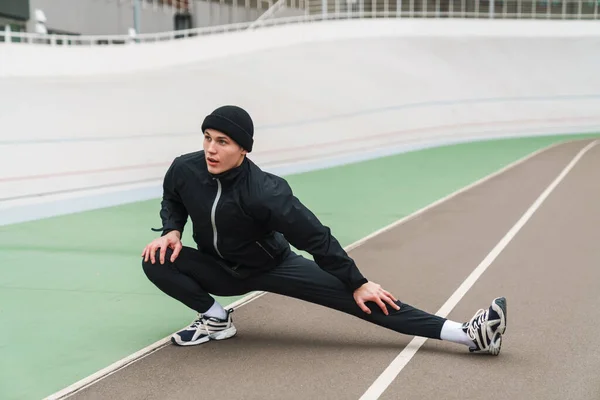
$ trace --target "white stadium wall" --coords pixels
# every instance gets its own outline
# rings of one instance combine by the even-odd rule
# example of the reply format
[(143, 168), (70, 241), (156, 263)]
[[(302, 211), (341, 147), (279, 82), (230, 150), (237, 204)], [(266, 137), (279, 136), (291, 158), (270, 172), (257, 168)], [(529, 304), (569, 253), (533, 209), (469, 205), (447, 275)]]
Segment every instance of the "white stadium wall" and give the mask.
[(10, 208), (61, 198), (111, 192), (116, 195), (98, 206), (160, 195), (160, 180), (174, 156), (202, 148), (200, 127), (203, 117), (220, 104), (238, 104), (249, 110), (256, 123), (255, 150), (250, 156), (266, 169), (284, 173), (404, 151), (409, 149), (488, 138), (600, 131), (600, 24), (582, 21), (430, 20), (370, 20), (366, 19), (298, 24), (150, 44), (96, 47), (0, 44), (0, 211), (6, 224)]

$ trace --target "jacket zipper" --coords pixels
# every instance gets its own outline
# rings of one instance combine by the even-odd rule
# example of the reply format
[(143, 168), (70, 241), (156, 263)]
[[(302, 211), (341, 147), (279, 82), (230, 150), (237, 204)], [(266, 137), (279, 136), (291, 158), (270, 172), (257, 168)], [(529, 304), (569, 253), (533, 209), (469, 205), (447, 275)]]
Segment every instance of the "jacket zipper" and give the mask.
[(274, 258), (261, 244), (257, 241), (256, 240), (256, 244), (268, 254), (271, 259), (275, 259)]
[(221, 195), (222, 189), (221, 183), (219, 179), (216, 179), (216, 180), (218, 184), (218, 188), (217, 192), (212, 208), (211, 215), (211, 219), (213, 231), (213, 244), (216, 251), (218, 255), (222, 258), (224, 258), (223, 257), (220, 252), (217, 245), (217, 240), (218, 238), (215, 218), (216, 210), (217, 205)]

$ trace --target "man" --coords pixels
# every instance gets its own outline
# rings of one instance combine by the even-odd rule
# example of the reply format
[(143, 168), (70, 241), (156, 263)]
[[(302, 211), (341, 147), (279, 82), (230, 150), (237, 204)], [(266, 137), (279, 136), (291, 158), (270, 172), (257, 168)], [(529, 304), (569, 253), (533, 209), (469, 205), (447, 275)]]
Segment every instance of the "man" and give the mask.
[[(213, 111), (203, 122), (204, 150), (182, 155), (175, 159), (165, 175), (160, 215), (162, 220), (162, 235), (146, 246), (142, 253), (144, 273), (160, 290), (198, 312), (198, 318), (188, 327), (172, 335), (173, 344), (185, 346), (230, 338), (237, 333), (231, 317), (232, 310), (226, 310), (210, 295), (233, 296), (255, 291), (265, 291), (292, 297), (335, 309), (404, 334), (446, 340), (467, 345), (472, 352), (499, 353), (506, 324), (506, 299), (497, 297), (488, 308), (479, 310), (469, 322), (463, 324), (424, 312), (398, 300), (378, 284), (367, 280), (327, 227), (295, 197), (285, 179), (263, 171), (246, 157), (253, 147), (254, 125), (249, 113), (237, 106), (223, 106)], [(193, 223), (193, 237), (198, 249), (182, 246), (181, 236), (189, 216)], [(290, 244), (313, 255), (313, 261), (296, 254), (290, 249)]]

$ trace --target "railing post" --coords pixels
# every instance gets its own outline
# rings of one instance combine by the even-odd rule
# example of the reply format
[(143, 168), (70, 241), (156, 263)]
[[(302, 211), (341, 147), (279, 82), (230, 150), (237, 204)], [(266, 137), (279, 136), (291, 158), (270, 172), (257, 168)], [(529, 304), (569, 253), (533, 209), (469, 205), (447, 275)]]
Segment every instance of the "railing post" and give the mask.
[(5, 43), (10, 43), (11, 41), (11, 31), (10, 26), (8, 23), (5, 27), (4, 35), (5, 37)]
[(141, 24), (140, 20), (141, 20), (140, 16), (141, 12), (140, 7), (140, 0), (134, 0), (133, 15), (134, 13), (134, 28), (137, 33), (141, 33)]

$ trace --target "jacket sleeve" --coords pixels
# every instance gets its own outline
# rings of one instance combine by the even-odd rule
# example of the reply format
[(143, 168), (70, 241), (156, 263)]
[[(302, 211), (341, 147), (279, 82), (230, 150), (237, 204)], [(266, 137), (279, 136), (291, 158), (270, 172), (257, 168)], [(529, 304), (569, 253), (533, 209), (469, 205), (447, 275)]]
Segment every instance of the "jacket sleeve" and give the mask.
[(188, 212), (177, 190), (177, 183), (176, 166), (177, 158), (171, 165), (164, 177), (163, 186), (163, 196), (161, 204), (160, 216), (162, 220), (162, 236), (174, 230), (178, 230), (183, 234), (184, 227), (188, 218)]
[(324, 270), (339, 278), (347, 287), (353, 291), (368, 281), (361, 273), (354, 262), (331, 233), (330, 229), (322, 224), (314, 214), (295, 197), (288, 183), (282, 179), (273, 178), (268, 180), (255, 201), (253, 206), (255, 217), (269, 229), (282, 233), (293, 246), (300, 250), (306, 251), (314, 257), (314, 261)]

